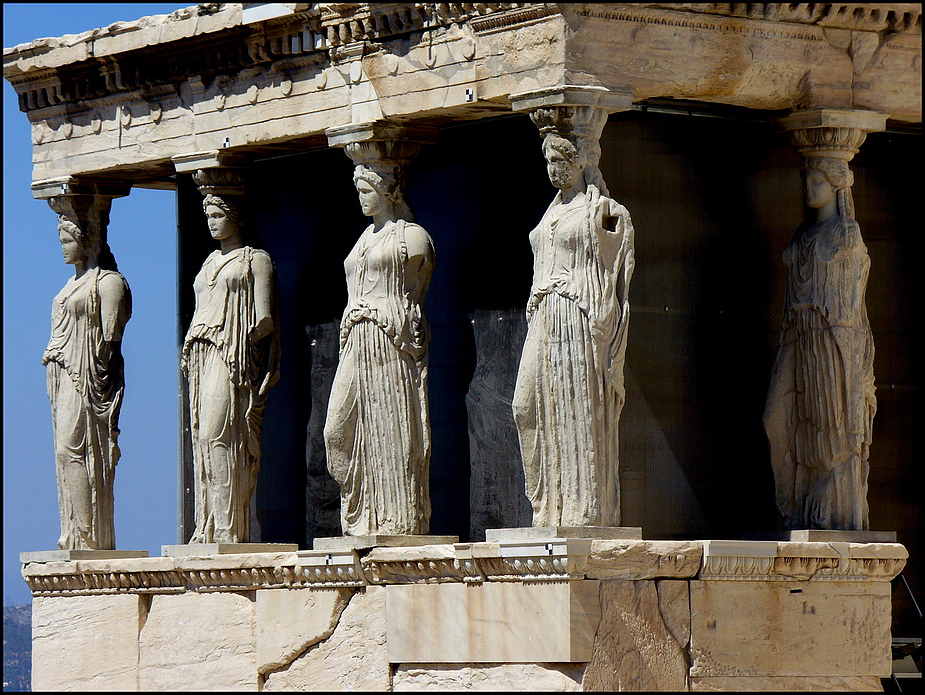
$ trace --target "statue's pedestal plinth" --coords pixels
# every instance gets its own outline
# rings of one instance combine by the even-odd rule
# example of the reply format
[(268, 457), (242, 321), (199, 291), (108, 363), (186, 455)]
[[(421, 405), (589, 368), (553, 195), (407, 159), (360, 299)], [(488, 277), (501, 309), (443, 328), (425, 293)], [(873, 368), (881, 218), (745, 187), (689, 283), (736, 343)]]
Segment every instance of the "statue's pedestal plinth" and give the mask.
[(71, 550), (32, 551), (20, 553), (20, 560), (21, 564), (34, 563), (62, 562), (82, 560), (98, 560), (121, 559), (149, 557), (149, 551), (131, 550), (100, 550), (75, 549)]
[(861, 531), (839, 530), (803, 529), (789, 531), (788, 538), (791, 542), (840, 542), (863, 543), (897, 543), (897, 535), (895, 531)]
[(540, 527), (529, 527), (490, 529), (486, 529), (486, 542), (528, 541), (551, 539), (565, 539), (570, 538), (600, 540), (642, 540), (642, 527), (610, 527), (588, 526), (542, 526)]
[(167, 557), (203, 556), (233, 554), (269, 553), (278, 552), (298, 552), (298, 544), (266, 543), (190, 543), (192, 544), (162, 545), (162, 556)]
[(313, 550), (337, 551), (370, 549), (376, 547), (413, 547), (435, 545), (451, 545), (459, 542), (459, 536), (425, 535), (391, 535), (371, 534), (373, 535), (315, 538), (313, 544)]

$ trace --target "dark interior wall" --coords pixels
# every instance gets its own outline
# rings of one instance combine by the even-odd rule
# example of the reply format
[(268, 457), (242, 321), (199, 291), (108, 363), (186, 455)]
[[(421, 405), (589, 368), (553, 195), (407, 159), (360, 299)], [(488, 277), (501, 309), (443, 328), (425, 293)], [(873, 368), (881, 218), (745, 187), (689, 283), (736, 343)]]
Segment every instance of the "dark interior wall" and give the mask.
[[(602, 139), (602, 169), (612, 197), (629, 208), (635, 227), (636, 268), (630, 288), (631, 318), (627, 356), (627, 400), (621, 420), (621, 469), (624, 524), (643, 526), (645, 537), (757, 538), (780, 531), (766, 442), (761, 421), (780, 323), (785, 276), (781, 255), (803, 216), (798, 153), (764, 121), (631, 112), (612, 115)], [(527, 236), (555, 194), (545, 175), (540, 136), (527, 117), (520, 115), (443, 128), (435, 145), (426, 146), (407, 172), (407, 196), (420, 224), (434, 237), (438, 262), (425, 305), (432, 332), (430, 359), (432, 532), (470, 537), (470, 445), (465, 397), (478, 361), (472, 316), (491, 309), (522, 317), (531, 281), (532, 259)], [(312, 506), (336, 508), (336, 499), (306, 499), (306, 447), (312, 450), (310, 420), (324, 422), (315, 392), (329, 384), (337, 355), (332, 342), (347, 297), (342, 262), (365, 226), (352, 183), (352, 164), (342, 151), (322, 150), (254, 163), (247, 194), (261, 242), (277, 264), (283, 321), (283, 373), (267, 404), (256, 509), (264, 541), (310, 543)], [(921, 350), (912, 340), (913, 315), (923, 296), (915, 277), (923, 243), (913, 210), (921, 184), (921, 140), (918, 134), (873, 133), (852, 163), (857, 216), (872, 259), (867, 302), (875, 341), (878, 408), (871, 451), (870, 499), (871, 529), (897, 531), (912, 555), (905, 574), (919, 595), (923, 594), (921, 475), (922, 449), (913, 427), (923, 416)], [(190, 323), (193, 276), (212, 246), (201, 210), (201, 197), (187, 177), (180, 182), (181, 330)], [(897, 593), (897, 635), (911, 620), (911, 604)], [(319, 336), (329, 339), (324, 357)]]

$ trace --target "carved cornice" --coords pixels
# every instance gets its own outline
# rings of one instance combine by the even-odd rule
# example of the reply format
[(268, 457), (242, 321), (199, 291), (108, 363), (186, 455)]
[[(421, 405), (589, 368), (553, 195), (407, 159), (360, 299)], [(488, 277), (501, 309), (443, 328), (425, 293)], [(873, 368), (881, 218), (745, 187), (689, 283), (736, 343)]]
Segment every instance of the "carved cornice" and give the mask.
[(746, 542), (706, 541), (704, 550), (703, 563), (698, 579), (705, 580), (747, 581), (890, 581), (902, 570), (906, 563), (908, 554), (903, 546), (896, 544), (811, 543)]
[(875, 32), (898, 32), (921, 33), (922, 4), (918, 3), (638, 3), (643, 7), (665, 9), (689, 13), (788, 23), (817, 25), (822, 27)]
[[(556, 539), (550, 540), (422, 546), (407, 548), (375, 548), (362, 557), (356, 550), (328, 551), (321, 550), (198, 557), (171, 557), (25, 563), (22, 573), (34, 596), (59, 596), (132, 593), (136, 594), (227, 591), (240, 592), (267, 589), (358, 587), (370, 584), (469, 583), (491, 581), (555, 582), (602, 578), (656, 579), (661, 577), (694, 578), (693, 574), (678, 575), (673, 569), (666, 573), (663, 564), (681, 562), (668, 541), (618, 541), (620, 553), (597, 553), (593, 567), (588, 560), (593, 548), (591, 539)], [(902, 545), (890, 543), (803, 543), (740, 541), (703, 541), (703, 561), (696, 579), (723, 581), (889, 581), (903, 569), (909, 554)]]

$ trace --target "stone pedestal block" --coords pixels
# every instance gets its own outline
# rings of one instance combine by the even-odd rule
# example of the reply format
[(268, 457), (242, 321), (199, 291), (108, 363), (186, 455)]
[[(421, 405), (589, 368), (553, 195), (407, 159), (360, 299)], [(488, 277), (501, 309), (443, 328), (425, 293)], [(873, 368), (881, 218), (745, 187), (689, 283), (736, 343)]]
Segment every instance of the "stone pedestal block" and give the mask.
[(393, 663), (566, 662), (585, 662), (590, 659), (595, 634), (600, 617), (600, 602), (596, 580), (546, 583), (493, 582), (468, 586), (464, 584), (398, 585), (386, 586), (388, 660)]
[(138, 595), (34, 597), (33, 602), (32, 690), (39, 691), (86, 690), (91, 691), (133, 691), (139, 689), (138, 661), (139, 657), (138, 637), (143, 598)]

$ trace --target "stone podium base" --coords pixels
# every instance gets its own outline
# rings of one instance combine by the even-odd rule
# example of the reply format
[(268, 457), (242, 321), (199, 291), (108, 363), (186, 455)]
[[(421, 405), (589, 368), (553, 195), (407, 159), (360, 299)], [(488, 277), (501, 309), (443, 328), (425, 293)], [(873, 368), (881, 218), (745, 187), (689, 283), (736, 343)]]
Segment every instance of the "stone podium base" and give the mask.
[(313, 550), (340, 550), (367, 549), (378, 547), (413, 547), (430, 545), (453, 544), (459, 541), (459, 536), (419, 535), (365, 535), (361, 536), (346, 536), (315, 538), (313, 544)]
[(876, 690), (891, 671), (890, 580), (902, 570), (908, 553), (901, 544), (832, 542), (601, 540), (563, 539), (374, 548), (362, 555), (353, 549), (25, 563), (22, 574), (33, 592), (33, 690), (194, 690), (606, 690), (666, 691), (739, 690)]

